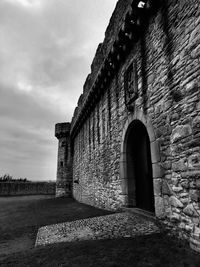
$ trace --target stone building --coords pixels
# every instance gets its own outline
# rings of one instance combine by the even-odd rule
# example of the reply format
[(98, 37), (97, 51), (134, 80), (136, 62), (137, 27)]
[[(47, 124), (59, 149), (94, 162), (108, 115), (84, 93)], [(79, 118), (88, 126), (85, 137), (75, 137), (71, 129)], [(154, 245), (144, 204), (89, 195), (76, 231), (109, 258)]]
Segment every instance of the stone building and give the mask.
[(134, 207), (152, 212), (165, 223), (191, 242), (191, 246), (196, 250), (200, 250), (200, 89), (200, 0), (152, 0), (148, 1), (128, 0), (119, 0), (106, 31), (104, 42), (98, 46), (91, 68), (91, 72), (88, 76), (83, 87), (83, 92), (79, 99), (70, 124), (56, 124), (56, 136), (59, 140), (57, 187), (57, 195), (69, 194), (70, 188), (74, 198), (81, 202), (105, 209), (116, 210), (125, 207)]

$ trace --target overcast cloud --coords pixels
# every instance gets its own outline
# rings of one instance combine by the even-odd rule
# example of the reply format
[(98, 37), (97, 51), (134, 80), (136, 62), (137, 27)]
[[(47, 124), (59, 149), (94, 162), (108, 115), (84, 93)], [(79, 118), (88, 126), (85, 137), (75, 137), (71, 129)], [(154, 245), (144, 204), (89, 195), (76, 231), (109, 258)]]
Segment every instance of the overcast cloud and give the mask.
[(0, 128), (0, 175), (8, 173), (16, 177), (26, 177), (33, 180), (51, 180), (56, 178), (57, 142), (54, 136), (54, 124), (58, 122), (70, 121), (79, 96), (82, 91), (83, 84), (87, 75), (90, 71), (90, 66), (99, 42), (103, 41), (104, 33), (117, 0), (0, 0)]

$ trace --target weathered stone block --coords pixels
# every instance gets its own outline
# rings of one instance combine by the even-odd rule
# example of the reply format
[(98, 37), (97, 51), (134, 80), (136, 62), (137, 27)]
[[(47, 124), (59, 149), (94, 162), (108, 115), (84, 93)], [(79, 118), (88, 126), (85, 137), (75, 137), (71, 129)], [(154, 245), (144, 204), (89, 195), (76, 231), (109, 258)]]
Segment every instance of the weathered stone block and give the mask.
[(191, 200), (198, 202), (200, 201), (200, 191), (198, 190), (194, 190), (190, 195)]
[(121, 190), (123, 195), (128, 195), (128, 190), (129, 192), (128, 187), (128, 180), (126, 179), (121, 179)]
[[(175, 177), (174, 179), (173, 177), (169, 177), (169, 180), (171, 180), (171, 184), (175, 186), (178, 186), (179, 182), (178, 178)], [(170, 179), (171, 178), (171, 179)]]
[(184, 150), (184, 145), (181, 143), (177, 144), (179, 143), (176, 143), (170, 146), (171, 152), (171, 153), (173, 156), (177, 156), (181, 154)]
[(176, 222), (175, 223), (180, 221), (180, 215), (175, 213), (173, 213), (170, 217), (170, 221), (172, 222)]
[(175, 207), (182, 208), (183, 208), (183, 204), (182, 203), (179, 199), (174, 196), (171, 196), (169, 199), (169, 204)]
[(185, 205), (189, 203), (189, 198), (180, 198), (180, 201)]
[(164, 201), (162, 197), (155, 197), (155, 212), (157, 217), (159, 218), (163, 218), (165, 216)]
[(199, 178), (196, 182), (196, 186), (199, 190), (200, 188), (200, 180)]
[(189, 184), (189, 186), (191, 189), (195, 189), (196, 187), (196, 185), (195, 181), (191, 181)]
[(181, 214), (181, 210), (178, 208), (172, 206), (171, 209), (172, 207), (172, 211), (178, 214)]
[(198, 23), (195, 28), (192, 30), (189, 41), (190, 47), (195, 47), (196, 45), (200, 44), (199, 30)]
[(168, 218), (171, 217), (172, 213), (172, 212), (171, 208), (165, 208), (165, 214)]
[(161, 191), (162, 187), (162, 180), (160, 179), (155, 179), (153, 180), (154, 190), (154, 195), (156, 196), (160, 196), (162, 193), (162, 189)]
[(151, 157), (152, 163), (155, 163), (160, 162), (161, 158), (160, 157), (160, 153), (159, 146), (157, 141), (153, 141), (155, 142), (151, 142)]
[(181, 192), (180, 197), (184, 198), (188, 198), (189, 197), (189, 193), (188, 192), (186, 193), (182, 193)]
[(183, 138), (187, 137), (188, 136), (192, 133), (192, 130), (190, 125), (180, 125), (182, 126), (178, 126), (172, 131), (171, 138), (171, 142), (174, 143), (179, 141)]
[(154, 163), (153, 165), (152, 163), (153, 174), (153, 178), (162, 178), (164, 174), (164, 170), (162, 166), (158, 163)]
[(189, 187), (189, 180), (184, 179), (184, 180), (181, 181), (181, 186), (186, 189), (190, 188)]
[(182, 178), (185, 179), (199, 179), (200, 177), (200, 171), (191, 171), (193, 170), (181, 173)]
[(187, 145), (188, 147), (189, 150), (191, 147), (191, 149), (195, 148), (199, 146), (199, 140), (200, 140), (199, 136), (200, 130), (199, 129), (195, 129), (193, 132), (194, 136), (190, 141), (190, 143), (189, 141)]
[(200, 228), (196, 226), (194, 226), (194, 232), (193, 230), (194, 235), (200, 238)]
[(192, 128), (193, 134), (198, 134), (200, 131), (200, 116), (199, 116), (195, 118), (194, 119), (192, 123)]
[(200, 45), (198, 45), (191, 53), (191, 57), (194, 59), (199, 57), (200, 55)]
[(193, 226), (189, 225), (185, 225), (185, 230), (190, 233), (192, 232), (193, 228)]
[(199, 168), (200, 170), (200, 153), (196, 153), (192, 154), (192, 155), (188, 157), (188, 167), (191, 168)]
[(185, 229), (186, 226), (185, 223), (181, 222), (179, 225), (179, 228), (184, 229)]
[(162, 188), (162, 194), (165, 195), (171, 196), (175, 194), (174, 193), (170, 185), (164, 180), (163, 179)]
[(162, 163), (163, 168), (166, 170), (170, 170), (172, 166), (172, 165), (171, 161), (164, 161), (166, 162)]
[(186, 85), (186, 91), (188, 94), (192, 94), (199, 91), (199, 87), (196, 81), (194, 81), (196, 80), (192, 81)]
[(199, 223), (199, 217), (192, 217), (191, 216), (193, 225), (198, 225)]
[(183, 211), (186, 215), (195, 217), (199, 217), (199, 215), (195, 209), (194, 208), (192, 204), (188, 204), (183, 210)]
[(122, 179), (126, 179), (127, 177), (127, 173), (128, 175), (127, 170), (127, 162), (125, 161), (120, 161), (120, 178)]
[(175, 193), (180, 193), (183, 189), (183, 188), (179, 186), (180, 187), (173, 186), (172, 189)]
[(181, 217), (181, 221), (185, 222), (187, 225), (191, 225), (192, 223), (192, 222), (191, 218), (187, 216), (183, 213), (182, 213)]
[(176, 162), (172, 163), (172, 167), (173, 171), (176, 171), (174, 172), (179, 171), (183, 171), (187, 170), (187, 159), (182, 159)]

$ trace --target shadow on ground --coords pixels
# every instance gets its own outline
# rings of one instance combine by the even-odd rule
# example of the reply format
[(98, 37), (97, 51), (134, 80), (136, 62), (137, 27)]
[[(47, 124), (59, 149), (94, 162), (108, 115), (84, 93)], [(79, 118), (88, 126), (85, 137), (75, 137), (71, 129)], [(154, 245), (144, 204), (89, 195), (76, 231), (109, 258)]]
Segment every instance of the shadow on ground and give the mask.
[(26, 249), (29, 249), (34, 247), (36, 235), (39, 227), (52, 224), (92, 217), (109, 214), (112, 213), (106, 211), (94, 208), (77, 202), (69, 198), (55, 198), (52, 196), (24, 196), (20, 197), (0, 197), (0, 255), (13, 253), (22, 251)]
[(43, 247), (33, 248), (38, 228), (44, 225), (70, 221), (109, 214), (108, 212), (78, 203), (71, 199), (60, 199), (36, 197), (24, 197), (20, 198), (10, 198), (6, 199), (0, 198), (0, 234), (1, 238), (0, 245), (0, 266), (15, 266), (29, 266), (33, 267), (38, 266), (124, 266), (164, 266), (177, 267), (181, 266), (196, 267), (200, 267), (200, 256), (194, 253), (184, 244), (173, 238), (168, 237), (163, 234), (154, 234), (146, 236), (108, 240), (98, 240), (56, 244)]
[(56, 267), (61, 266), (106, 266), (144, 266), (177, 267), (182, 266), (195, 267), (199, 267), (200, 257), (194, 254), (173, 239), (168, 237), (167, 238), (161, 234), (153, 234), (155, 235), (144, 236), (128, 239), (102, 240), (67, 243), (46, 246), (46, 247), (37, 248), (21, 253), (11, 255), (8, 257), (2, 258), (1, 266), (18, 266), (23, 267), (28, 266), (32, 267), (39, 266), (52, 266)]

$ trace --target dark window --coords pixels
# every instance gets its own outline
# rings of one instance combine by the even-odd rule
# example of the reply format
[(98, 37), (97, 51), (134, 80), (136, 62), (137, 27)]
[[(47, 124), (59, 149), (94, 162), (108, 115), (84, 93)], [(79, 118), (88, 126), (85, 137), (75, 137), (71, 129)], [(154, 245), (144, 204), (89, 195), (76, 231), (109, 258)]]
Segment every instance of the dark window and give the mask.
[(130, 65), (126, 71), (124, 77), (125, 96), (125, 101), (127, 106), (131, 104), (138, 96), (138, 84), (137, 69), (137, 65), (135, 60), (134, 62), (130, 64)]
[(60, 161), (60, 166), (63, 167), (64, 165), (63, 161)]

